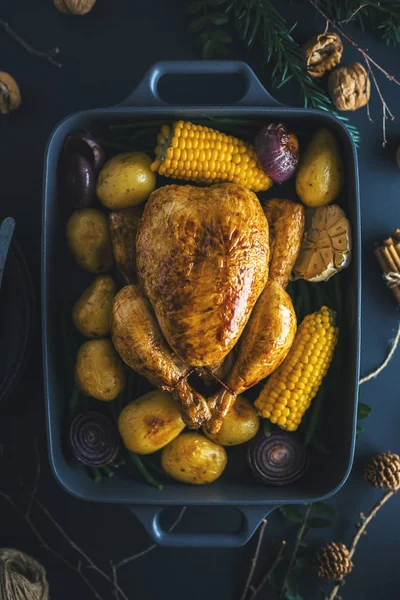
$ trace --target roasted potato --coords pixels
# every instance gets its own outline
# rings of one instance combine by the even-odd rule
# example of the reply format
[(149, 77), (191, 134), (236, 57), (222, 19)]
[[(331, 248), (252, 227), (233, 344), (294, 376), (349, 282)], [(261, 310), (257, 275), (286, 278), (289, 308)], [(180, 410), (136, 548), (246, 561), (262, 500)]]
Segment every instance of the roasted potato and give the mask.
[(334, 201), (339, 194), (343, 186), (344, 180), (344, 167), (339, 145), (333, 133), (327, 129), (323, 128), (317, 131), (308, 145), (300, 162), (299, 168), (296, 175), (296, 191), (303, 204), (309, 207), (314, 207), (326, 205)]
[(123, 390), (126, 382), (124, 366), (111, 341), (107, 339), (101, 339), (97, 340), (90, 340), (84, 343), (80, 348), (78, 352), (75, 368), (75, 380), (78, 387), (83, 394), (104, 401), (114, 400)]
[(117, 287), (110, 275), (99, 275), (94, 280), (91, 285), (86, 288), (81, 296), (75, 303), (72, 310), (72, 318), (75, 326), (85, 337), (92, 338), (106, 337), (110, 332), (110, 318), (114, 298), (117, 292)]
[(67, 223), (66, 232), (68, 245), (73, 256), (79, 266), (88, 271), (94, 273), (103, 273), (109, 271), (113, 265), (113, 257), (111, 241), (107, 218), (102, 212), (93, 208), (86, 208), (73, 212)]
[(136, 283), (137, 279), (136, 264), (136, 233), (140, 222), (141, 212), (140, 207), (132, 207), (124, 210), (111, 212), (109, 216), (109, 221), (112, 245), (115, 262), (122, 274), (128, 284)]
[(97, 184), (97, 195), (101, 203), (111, 210), (116, 210), (125, 208), (139, 204), (146, 200), (154, 189), (156, 184), (156, 176), (151, 170), (151, 159), (147, 154), (140, 152), (127, 152), (116, 156), (107, 161), (103, 167), (100, 173)]
[(162, 450), (161, 459), (162, 467), (169, 476), (178, 481), (191, 484), (199, 485), (213, 482), (221, 475), (224, 470), (227, 463), (227, 456), (224, 448), (198, 433), (192, 432), (186, 432), (179, 435)]
[(239, 394), (232, 408), (224, 418), (221, 428), (218, 433), (212, 434), (204, 426), (203, 431), (208, 438), (214, 442), (224, 446), (230, 446), (242, 444), (250, 440), (257, 434), (259, 427), (259, 418), (257, 413), (252, 404), (243, 396)]
[(156, 390), (143, 395), (126, 406), (119, 416), (118, 425), (121, 436), (126, 447), (130, 450), (140, 454), (148, 454), (153, 453), (165, 446), (181, 433), (185, 426), (180, 414), (179, 406), (170, 394), (160, 390)]

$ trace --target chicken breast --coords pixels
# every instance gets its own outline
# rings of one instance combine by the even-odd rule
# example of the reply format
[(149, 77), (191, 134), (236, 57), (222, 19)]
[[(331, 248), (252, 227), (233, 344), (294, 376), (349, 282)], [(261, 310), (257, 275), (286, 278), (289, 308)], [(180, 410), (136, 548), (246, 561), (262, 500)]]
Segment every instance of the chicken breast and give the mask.
[(290, 276), (299, 253), (304, 230), (305, 219), (303, 206), (290, 200), (273, 198), (264, 202), (263, 209), (269, 225), (270, 231), (270, 244), (271, 248), (269, 277), (278, 282), (284, 289), (287, 286)]
[(203, 187), (169, 185), (155, 190), (146, 205), (138, 231), (136, 242), (138, 276), (151, 303), (164, 336), (170, 346), (186, 364), (196, 367), (212, 365), (221, 362), (238, 340), (258, 298), (264, 288), (268, 278), (269, 246), (268, 223), (255, 193), (234, 184), (226, 183)]
[(223, 389), (209, 399), (209, 406), (213, 415), (207, 426), (212, 433), (217, 433), (222, 425), (223, 418), (233, 406), (237, 396), (258, 383), (273, 372), (281, 363), (289, 352), (293, 342), (297, 326), (296, 315), (290, 298), (279, 283), (269, 279), (265, 288), (256, 304), (249, 321), (245, 328), (240, 340), (238, 356), (226, 381), (227, 389)]

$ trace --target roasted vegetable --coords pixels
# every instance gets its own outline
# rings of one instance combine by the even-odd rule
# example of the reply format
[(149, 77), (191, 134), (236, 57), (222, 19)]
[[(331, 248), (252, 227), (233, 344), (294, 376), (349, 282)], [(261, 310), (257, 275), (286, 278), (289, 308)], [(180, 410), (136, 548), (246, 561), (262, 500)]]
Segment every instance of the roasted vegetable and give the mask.
[(140, 220), (141, 212), (138, 207), (132, 207), (130, 208), (110, 213), (109, 218), (110, 229), (114, 258), (117, 266), (125, 279), (127, 283), (135, 283), (137, 279), (136, 266), (136, 235)]
[(335, 204), (306, 210), (306, 226), (298, 257), (293, 270), (292, 279), (303, 279), (314, 282), (327, 281), (335, 274), (349, 265), (351, 258), (351, 231), (350, 224), (341, 208)]
[(259, 427), (259, 418), (256, 411), (253, 406), (244, 396), (240, 395), (236, 399), (235, 403), (224, 419), (220, 430), (215, 434), (210, 433), (205, 426), (202, 430), (209, 439), (223, 446), (230, 446), (242, 444), (250, 440), (257, 434)]
[(255, 478), (262, 483), (272, 485), (286, 485), (292, 483), (302, 477), (308, 468), (309, 458), (307, 450), (298, 434), (291, 434), (276, 431), (271, 433), (268, 437), (261, 435), (256, 438), (249, 444), (247, 452), (247, 459), (250, 467)]
[(313, 207), (322, 206), (333, 202), (339, 194), (343, 186), (344, 176), (344, 168), (339, 146), (337, 141), (332, 132), (327, 129), (320, 129), (314, 135), (306, 149), (301, 161), (296, 177), (296, 190), (299, 197), (306, 206)]
[(180, 414), (180, 410), (178, 405), (170, 394), (156, 389), (144, 395), (125, 406), (119, 417), (118, 424), (119, 430), (124, 443), (128, 449), (139, 454), (148, 454), (153, 453), (162, 448), (174, 439), (178, 434), (182, 432), (185, 426)]
[(278, 369), (273, 372), (256, 400), (255, 405), (262, 417), (269, 419), (272, 423), (276, 423), (283, 429), (293, 431), (297, 429), (305, 412), (309, 407), (312, 400), (315, 396), (330, 365), (338, 338), (338, 329), (335, 325), (335, 313), (324, 305), (319, 311), (305, 317), (299, 327), (293, 344), (286, 358)]
[(65, 155), (76, 153), (85, 157), (91, 164), (96, 174), (100, 171), (105, 161), (105, 153), (103, 148), (99, 142), (86, 130), (79, 130), (70, 133), (67, 137), (64, 143), (63, 151)]
[(273, 198), (264, 202), (263, 209), (269, 225), (271, 254), (270, 252), (269, 278), (279, 283), (285, 289), (287, 286), (291, 273), (299, 252), (304, 230), (304, 208), (301, 204), (283, 199)]
[(104, 415), (96, 411), (88, 411), (79, 414), (74, 418), (70, 426), (69, 438), (72, 451), (76, 458), (86, 466), (94, 468), (108, 465), (115, 460), (119, 452), (120, 446), (120, 442), (116, 428), (113, 422)]
[(262, 128), (257, 135), (255, 139), (255, 144), (258, 160), (264, 171), (275, 183), (282, 183), (288, 180), (295, 172), (299, 158), (299, 145), (298, 140), (295, 134), (289, 132), (286, 126), (281, 123), (270, 123)]
[(107, 401), (113, 400), (121, 393), (125, 386), (125, 373), (123, 364), (113, 345), (110, 340), (104, 339), (86, 341), (80, 348), (78, 352), (75, 368), (75, 380), (78, 387), (84, 395), (91, 396), (99, 400)]
[(110, 331), (110, 318), (114, 296), (117, 294), (117, 288), (111, 276), (107, 275), (99, 275), (94, 280), (90, 286), (86, 288), (81, 296), (75, 303), (72, 310), (72, 318), (76, 327), (85, 337), (92, 338), (104, 337), (108, 335)]
[(213, 482), (221, 475), (225, 468), (227, 461), (227, 456), (223, 447), (211, 441), (205, 437), (197, 433), (191, 432), (181, 434), (177, 437), (162, 450), (161, 459), (162, 466), (166, 473), (172, 478), (184, 483), (199, 485)]
[(157, 145), (155, 151), (156, 159), (151, 166), (152, 170), (171, 178), (206, 183), (233, 182), (256, 191), (268, 190), (271, 186), (272, 181), (259, 165), (254, 146), (210, 128), (193, 124), (189, 122), (180, 121), (173, 123), (172, 128), (167, 125), (163, 126), (157, 138)]
[(147, 154), (140, 152), (127, 152), (116, 156), (107, 161), (100, 172), (97, 184), (97, 196), (102, 204), (111, 210), (117, 210), (140, 204), (146, 200), (154, 189), (156, 184), (156, 177), (150, 168), (151, 160)]
[(72, 254), (78, 265), (84, 269), (93, 273), (104, 273), (111, 269), (113, 262), (112, 248), (109, 229), (107, 219), (105, 215), (97, 209), (89, 208), (74, 211), (67, 223), (66, 232), (68, 245)]

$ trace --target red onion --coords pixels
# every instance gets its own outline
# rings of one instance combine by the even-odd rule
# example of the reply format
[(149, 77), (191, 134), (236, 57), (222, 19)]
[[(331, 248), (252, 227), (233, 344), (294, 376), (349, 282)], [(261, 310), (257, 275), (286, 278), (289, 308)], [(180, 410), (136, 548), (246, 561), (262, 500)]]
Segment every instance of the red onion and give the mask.
[(69, 438), (72, 451), (76, 458), (85, 465), (91, 467), (99, 467), (107, 465), (113, 462), (116, 458), (119, 452), (120, 444), (119, 438), (113, 422), (104, 415), (96, 411), (89, 411), (79, 414), (74, 418), (70, 426)]
[(260, 436), (254, 439), (248, 447), (247, 454), (247, 460), (255, 478), (262, 483), (273, 485), (285, 485), (293, 482), (302, 477), (308, 468), (309, 460), (308, 453), (299, 435), (292, 433), (273, 431), (269, 437), (264, 436)]
[(298, 164), (299, 154), (299, 147), (298, 140), (295, 134), (289, 132), (286, 126), (281, 123), (271, 123), (262, 128), (257, 135), (255, 139), (255, 144), (258, 158), (261, 165), (266, 174), (276, 183), (282, 183), (288, 180), (294, 173)]

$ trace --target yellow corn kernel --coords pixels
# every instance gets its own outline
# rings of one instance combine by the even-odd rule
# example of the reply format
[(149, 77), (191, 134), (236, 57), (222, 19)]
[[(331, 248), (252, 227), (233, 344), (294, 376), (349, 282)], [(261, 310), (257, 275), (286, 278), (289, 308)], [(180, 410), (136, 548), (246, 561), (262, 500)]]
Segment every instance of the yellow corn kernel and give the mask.
[[(164, 124), (157, 138), (157, 145), (155, 150), (156, 160), (151, 164), (151, 169), (161, 174), (166, 174), (168, 168), (168, 176), (174, 179), (184, 179), (198, 182), (215, 183), (223, 181), (233, 182), (251, 189), (256, 192), (267, 190), (272, 185), (272, 181), (264, 172), (258, 163), (254, 146), (210, 128), (202, 126), (197, 126), (189, 122), (177, 121), (170, 127)], [(167, 168), (165, 162), (167, 157), (171, 161)], [(186, 166), (189, 159), (190, 165)]]
[[(289, 431), (295, 431), (300, 424), (303, 416), (315, 396), (330, 365), (338, 338), (338, 330), (335, 326), (335, 313), (324, 305), (319, 311), (307, 316), (299, 326), (293, 345), (283, 363), (273, 372), (256, 400), (255, 405), (261, 416)], [(312, 340), (313, 348), (309, 347)], [(288, 375), (291, 369), (293, 374)], [(287, 384), (283, 383), (285, 379)]]

